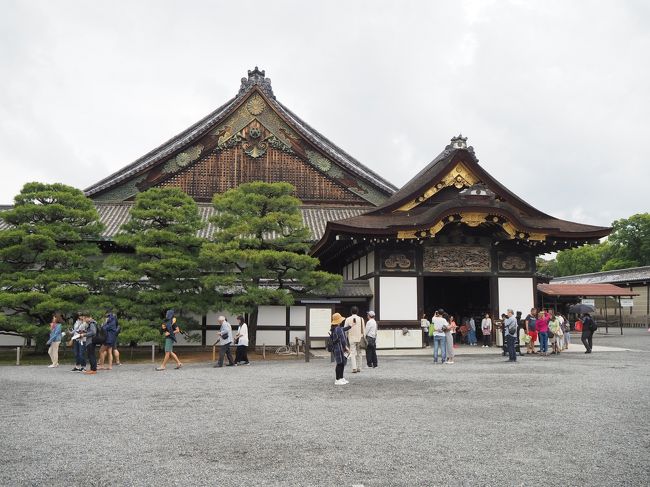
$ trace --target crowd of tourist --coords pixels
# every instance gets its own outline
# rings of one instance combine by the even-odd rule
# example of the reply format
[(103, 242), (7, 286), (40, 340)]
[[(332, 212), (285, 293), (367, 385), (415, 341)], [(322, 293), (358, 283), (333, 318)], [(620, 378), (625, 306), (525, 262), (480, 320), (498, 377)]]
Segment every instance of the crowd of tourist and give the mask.
[[(70, 344), (73, 348), (75, 363), (72, 371), (85, 373), (91, 375), (97, 373), (97, 368), (111, 370), (114, 363), (121, 366), (118, 346), (118, 337), (121, 330), (116, 316), (108, 310), (103, 323), (100, 327), (89, 313), (80, 312), (71, 331)], [(49, 338), (47, 342), (49, 346), (48, 352), (52, 363), (47, 367), (54, 368), (59, 366), (59, 360), (58, 355), (59, 347), (64, 335), (62, 327), (64, 323), (61, 313), (55, 313), (52, 318)], [(99, 363), (98, 365), (96, 349), (99, 344)], [(89, 368), (85, 370), (88, 362)], [(107, 360), (108, 366), (104, 367)]]
[[(480, 327), (484, 347), (490, 347), (492, 332), (501, 333), (503, 338), (503, 355), (507, 354), (509, 362), (517, 362), (517, 354), (537, 354), (544, 356), (559, 354), (570, 346), (571, 328), (567, 318), (551, 309), (539, 310), (534, 307), (524, 319), (521, 314), (510, 309), (494, 324), (488, 312), (481, 320)], [(352, 364), (352, 373), (360, 373), (364, 349), (368, 368), (377, 368), (377, 347), (378, 327), (374, 311), (368, 311), (366, 320), (360, 316), (358, 308), (353, 305), (347, 318), (338, 313), (332, 314), (330, 335), (327, 341), (327, 347), (336, 362), (335, 375), (335, 385), (344, 385), (349, 382), (344, 377), (344, 368), (349, 358)], [(74, 348), (75, 365), (72, 370), (95, 375), (98, 369), (112, 370), (114, 363), (121, 366), (118, 340), (121, 329), (115, 314), (107, 310), (103, 322), (100, 326), (89, 313), (80, 313), (71, 331), (70, 345)], [(478, 346), (477, 325), (473, 317), (464, 319), (460, 329), (454, 317), (440, 308), (433, 315), (430, 322), (423, 313), (420, 323), (423, 333), (424, 346), (433, 346), (433, 364), (454, 364), (456, 340), (466, 343), (470, 346)], [(247, 350), (249, 344), (248, 327), (244, 317), (239, 315), (236, 335), (224, 316), (219, 316), (218, 322), (220, 326), (215, 345), (219, 345), (219, 358), (214, 367), (229, 366), (250, 365)], [(164, 336), (164, 357), (161, 365), (155, 369), (163, 372), (171, 358), (175, 363), (175, 369), (183, 368), (183, 364), (174, 352), (174, 346), (181, 331), (173, 309), (167, 311), (161, 330)], [(62, 328), (65, 319), (57, 312), (52, 318), (48, 352), (52, 362), (48, 367), (59, 367), (58, 350), (64, 335)], [(593, 335), (597, 328), (596, 323), (588, 312), (575, 321), (575, 330), (582, 332), (581, 340), (586, 349), (585, 353), (593, 353)], [(230, 348), (236, 344), (236, 354), (234, 360)], [(99, 362), (96, 356), (99, 345)], [(538, 352), (534, 347), (539, 342)]]
[[(556, 314), (553, 309), (539, 310), (533, 308), (523, 320), (521, 311), (516, 313), (510, 308), (494, 325), (488, 312), (482, 319), (480, 327), (483, 339), (483, 347), (491, 347), (491, 338), (493, 331), (502, 334), (504, 355), (508, 354), (508, 362), (517, 363), (517, 354), (538, 354), (545, 357), (551, 354), (559, 354), (570, 346), (571, 328), (568, 319), (561, 314)], [(344, 376), (344, 370), (349, 357), (352, 362), (352, 374), (361, 372), (360, 365), (362, 361), (361, 350), (365, 349), (368, 368), (377, 368), (377, 325), (374, 311), (368, 311), (368, 323), (358, 316), (358, 307), (351, 307), (351, 315), (347, 319), (337, 312), (332, 315), (330, 332), (326, 348), (332, 353), (335, 364), (335, 385), (344, 385), (350, 383)], [(439, 308), (429, 322), (425, 313), (421, 315), (420, 325), (422, 329), (424, 347), (433, 346), (433, 364), (454, 364), (455, 352), (455, 336), (459, 336), (458, 340), (472, 346), (477, 346), (476, 322), (473, 317), (467, 318), (461, 328), (461, 333), (454, 317)], [(586, 349), (585, 353), (592, 353), (592, 338), (597, 326), (588, 312), (576, 320), (574, 328), (582, 333), (582, 341)], [(535, 345), (539, 340), (539, 352), (535, 351)]]

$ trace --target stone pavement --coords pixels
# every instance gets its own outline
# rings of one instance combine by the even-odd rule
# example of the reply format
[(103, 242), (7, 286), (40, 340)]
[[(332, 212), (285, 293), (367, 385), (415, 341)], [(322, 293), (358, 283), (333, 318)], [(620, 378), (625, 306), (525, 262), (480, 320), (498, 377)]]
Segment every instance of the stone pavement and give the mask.
[[(0, 366), (0, 406), (4, 416), (0, 431), (0, 485), (86, 486), (91, 485), (306, 486), (543, 485), (644, 486), (649, 483), (650, 351), (603, 351), (592, 354), (568, 353), (546, 358), (521, 357), (517, 364), (506, 363), (499, 353), (466, 355), (451, 365), (433, 365), (427, 356), (380, 356), (378, 368), (347, 375), (351, 384), (335, 387), (333, 366), (325, 359), (257, 362), (249, 367), (212, 368), (210, 363), (190, 364), (180, 370), (154, 371), (151, 365), (127, 365), (91, 376), (40, 366)], [(639, 335), (619, 344), (638, 343), (637, 349), (650, 349), (648, 335)]]

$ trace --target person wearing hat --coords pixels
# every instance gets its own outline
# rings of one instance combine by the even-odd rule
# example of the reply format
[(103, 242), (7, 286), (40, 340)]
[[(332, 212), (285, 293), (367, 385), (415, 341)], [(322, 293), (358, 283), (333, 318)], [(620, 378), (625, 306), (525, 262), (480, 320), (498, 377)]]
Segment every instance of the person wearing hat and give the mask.
[(370, 368), (377, 368), (377, 358), (376, 347), (377, 331), (378, 327), (375, 318), (375, 311), (368, 311), (367, 315), (368, 319), (366, 323), (365, 332), (367, 343), (366, 354), (367, 366)]
[(344, 385), (349, 382), (343, 377), (345, 365), (347, 361), (346, 355), (349, 354), (349, 349), (347, 340), (345, 334), (345, 328), (341, 326), (345, 319), (340, 313), (333, 313), (331, 320), (331, 328), (330, 333), (332, 348), (336, 364), (335, 371), (336, 378), (335, 385)]

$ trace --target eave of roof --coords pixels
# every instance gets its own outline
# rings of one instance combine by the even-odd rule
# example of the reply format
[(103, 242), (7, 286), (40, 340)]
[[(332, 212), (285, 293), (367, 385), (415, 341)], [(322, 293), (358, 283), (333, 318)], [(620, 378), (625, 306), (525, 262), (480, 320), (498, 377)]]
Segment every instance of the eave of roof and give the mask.
[(632, 268), (606, 271), (568, 276), (564, 276), (553, 279), (552, 283), (563, 284), (585, 284), (608, 283), (622, 283), (645, 282), (650, 282), (650, 266), (643, 266)]

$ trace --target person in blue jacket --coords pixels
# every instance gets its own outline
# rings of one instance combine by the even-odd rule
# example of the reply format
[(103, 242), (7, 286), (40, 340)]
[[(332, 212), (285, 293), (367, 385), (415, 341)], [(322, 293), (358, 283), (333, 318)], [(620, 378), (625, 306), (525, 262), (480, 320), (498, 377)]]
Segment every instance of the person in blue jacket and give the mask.
[(48, 353), (52, 362), (47, 368), (55, 368), (59, 366), (58, 357), (58, 351), (60, 343), (62, 339), (62, 328), (63, 318), (60, 313), (55, 313), (52, 318), (52, 321), (50, 325), (50, 334), (47, 343), (49, 346)]
[(349, 354), (348, 342), (346, 337), (345, 332), (351, 328), (350, 326), (342, 326), (342, 325), (346, 318), (338, 313), (333, 313), (331, 321), (331, 328), (330, 332), (332, 348), (336, 364), (335, 371), (336, 378), (335, 385), (344, 385), (349, 382), (344, 377), (344, 368), (347, 362), (347, 357)]
[(112, 370), (113, 358), (113, 348), (115, 347), (118, 331), (117, 316), (108, 310), (106, 316), (106, 320), (102, 327), (105, 334), (105, 341), (100, 348), (99, 367), (100, 370), (104, 369), (104, 363), (107, 353), (108, 355), (108, 370)]

